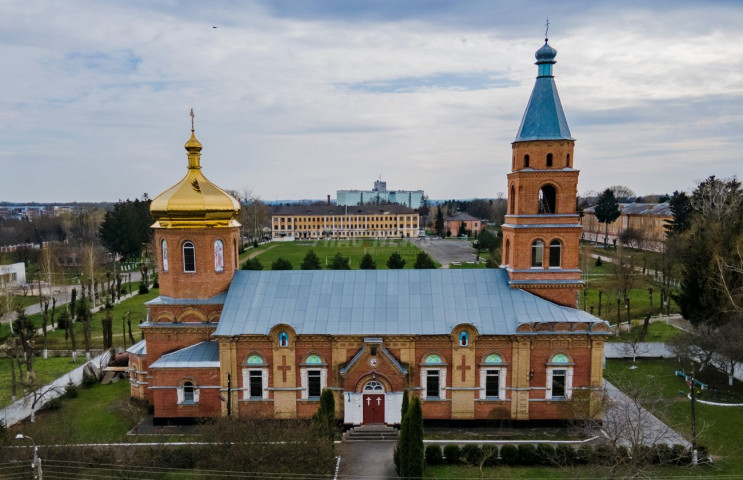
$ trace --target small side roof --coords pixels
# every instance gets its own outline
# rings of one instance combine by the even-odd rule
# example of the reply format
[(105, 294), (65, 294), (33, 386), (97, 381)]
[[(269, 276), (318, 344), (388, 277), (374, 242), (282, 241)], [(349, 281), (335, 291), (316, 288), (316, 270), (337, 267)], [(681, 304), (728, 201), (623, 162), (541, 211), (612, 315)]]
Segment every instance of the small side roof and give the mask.
[(213, 341), (205, 341), (164, 355), (150, 365), (150, 369), (179, 368), (219, 368), (220, 364), (219, 359), (219, 347), (217, 342)]
[(126, 353), (127, 352), (134, 355), (146, 355), (147, 351), (146, 346), (146, 340), (141, 340), (126, 349)]

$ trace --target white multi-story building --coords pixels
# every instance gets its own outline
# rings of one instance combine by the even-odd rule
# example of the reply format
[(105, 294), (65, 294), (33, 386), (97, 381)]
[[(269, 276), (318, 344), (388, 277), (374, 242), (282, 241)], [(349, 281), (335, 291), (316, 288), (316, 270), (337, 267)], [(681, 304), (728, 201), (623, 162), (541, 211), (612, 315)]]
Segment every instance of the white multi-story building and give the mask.
[(374, 188), (371, 190), (337, 190), (337, 205), (342, 206), (355, 206), (361, 204), (395, 203), (407, 206), (409, 208), (418, 208), (422, 205), (424, 194), (423, 190), (408, 191), (410, 190), (387, 190), (385, 181), (378, 180), (374, 182)]

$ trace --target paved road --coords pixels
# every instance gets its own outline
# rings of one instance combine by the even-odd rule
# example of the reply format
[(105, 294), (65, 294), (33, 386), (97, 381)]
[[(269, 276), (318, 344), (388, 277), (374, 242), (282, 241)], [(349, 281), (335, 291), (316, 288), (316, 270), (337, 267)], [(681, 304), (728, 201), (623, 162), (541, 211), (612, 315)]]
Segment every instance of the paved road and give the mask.
[(412, 243), (426, 252), (430, 255), (446, 269), (453, 262), (473, 262), (476, 257), (470, 241), (455, 239), (444, 240), (436, 237), (427, 237), (421, 238), (410, 239)]
[(393, 458), (394, 448), (397, 443), (393, 441), (371, 442), (351, 442), (345, 441), (338, 445), (337, 451), (341, 458), (339, 474), (338, 478), (374, 480), (399, 478), (396, 473)]

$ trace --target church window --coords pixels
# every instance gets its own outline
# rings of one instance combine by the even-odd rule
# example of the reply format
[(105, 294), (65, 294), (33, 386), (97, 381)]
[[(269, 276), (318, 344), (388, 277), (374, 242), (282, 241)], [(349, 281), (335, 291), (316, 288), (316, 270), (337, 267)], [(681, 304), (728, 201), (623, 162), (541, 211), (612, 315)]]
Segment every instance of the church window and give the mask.
[(566, 156), (566, 167), (571, 167), (571, 161), (569, 152)]
[(217, 239), (214, 243), (214, 264), (215, 272), (224, 272), (224, 245), (222, 240)]
[(510, 256), (511, 252), (510, 251), (511, 247), (510, 243), (510, 239), (506, 240), (505, 257), (505, 265), (510, 265)]
[(195, 248), (193, 242), (188, 241), (183, 244), (183, 267), (185, 272), (196, 272), (195, 263)]
[(308, 370), (307, 374), (308, 376), (308, 396), (310, 399), (315, 398), (319, 398), (321, 394), (321, 370)]
[(268, 385), (268, 365), (260, 355), (256, 354), (251, 354), (246, 360), (242, 367), (243, 387), (243, 400), (268, 400), (268, 391), (266, 388)]
[(526, 155), (524, 155), (524, 168), (529, 168), (530, 164), (529, 163), (530, 159), (528, 154)]
[(461, 331), (459, 335), (459, 344), (461, 347), (465, 347), (469, 346), (469, 333), (466, 331)]
[(554, 268), (559, 268), (561, 265), (561, 248), (562, 246), (559, 240), (555, 239), (550, 242), (549, 253), (549, 267)]
[(199, 403), (199, 390), (192, 380), (186, 380), (181, 383), (177, 388), (177, 400), (178, 404), (191, 405)]
[(445, 398), (446, 375), (447, 369), (442, 357), (438, 354), (433, 353), (425, 356), (421, 365), (420, 384), (422, 391), (421, 397), (424, 399), (431, 399), (436, 400)]
[(437, 399), (441, 397), (439, 397), (440, 385), (440, 376), (439, 371), (435, 370), (428, 370), (426, 377), (426, 399)]
[(430, 354), (425, 358), (424, 363), (427, 364), (441, 364), (442, 360), (440, 356), (436, 354)]
[(479, 387), (481, 400), (501, 400), (505, 399), (505, 388), (507, 367), (501, 355), (494, 353), (487, 354), (480, 366), (480, 385)]
[(287, 333), (283, 331), (279, 333), (278, 338), (279, 347), (288, 347), (289, 345), (289, 338)]
[(259, 370), (249, 370), (249, 398), (255, 400), (263, 398), (263, 372)]
[(553, 165), (553, 155), (552, 153), (548, 153), (546, 159), (546, 166), (548, 167), (552, 167)]
[(321, 358), (317, 355), (310, 355), (306, 358), (305, 363), (308, 364), (321, 364), (323, 363)]
[(556, 191), (554, 187), (550, 185), (546, 185), (541, 188), (539, 192), (538, 205), (538, 214), (552, 214), (556, 213)]
[(302, 399), (315, 401), (319, 400), (322, 390), (327, 387), (327, 365), (319, 355), (315, 354), (310, 354), (305, 359), (300, 370), (301, 382), (301, 393)]
[(557, 353), (551, 357), (547, 365), (547, 379), (546, 386), (547, 388), (545, 398), (551, 400), (563, 400), (570, 399), (572, 391), (573, 368), (573, 364), (567, 354), (563, 353)]
[(161, 243), (162, 261), (163, 271), (164, 272), (168, 272), (169, 264), (168, 266), (167, 244), (166, 240), (162, 238)]
[(532, 245), (532, 261), (531, 266), (534, 268), (543, 268), (544, 243), (542, 240), (535, 240)]
[(238, 269), (238, 251), (236, 243), (236, 242), (233, 238), (233, 256), (234, 268), (237, 269)]
[(264, 363), (262, 357), (258, 355), (250, 355), (247, 360), (247, 364), (252, 365), (261, 365)]

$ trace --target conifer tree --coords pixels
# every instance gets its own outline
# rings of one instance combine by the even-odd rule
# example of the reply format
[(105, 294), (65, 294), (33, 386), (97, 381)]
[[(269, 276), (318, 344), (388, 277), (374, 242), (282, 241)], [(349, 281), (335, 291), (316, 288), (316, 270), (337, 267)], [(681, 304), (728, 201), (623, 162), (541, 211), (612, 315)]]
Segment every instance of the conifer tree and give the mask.
[(360, 262), (359, 268), (362, 269), (376, 269), (377, 267), (376, 263), (370, 253), (365, 253)]
[[(407, 466), (407, 450), (404, 439), (404, 433), (406, 430), (404, 427), (409, 407), (409, 396), (406, 388), (403, 393), (401, 412), (401, 424), (400, 435), (394, 453), (394, 461), (398, 475), (402, 476), (403, 463)], [(406, 460), (403, 462), (403, 458)]]
[(241, 268), (243, 270), (262, 270), (263, 266), (261, 262), (255, 257), (254, 257), (244, 262)]
[(407, 465), (407, 470), (405, 473), (405, 477), (413, 479), (423, 478), (424, 474), (425, 460), (425, 453), (423, 441), (423, 424), (421, 403), (419, 397), (414, 397), (411, 402), (406, 420), (408, 426), (407, 443), (407, 454), (408, 458)]
[(332, 442), (335, 438), (336, 427), (335, 408), (335, 402), (333, 393), (331, 389), (326, 388), (322, 391), (320, 399), (320, 404), (316, 413), (313, 415), (312, 420), (320, 436), (327, 438)]
[(271, 268), (273, 270), (292, 270), (293, 266), (290, 261), (287, 260), (281, 257), (280, 256), (277, 260), (272, 263)]
[(403, 269), (406, 262), (398, 252), (393, 252), (390, 256), (387, 262), (387, 267), (390, 269)]
[(444, 230), (444, 226), (445, 226), (443, 213), (440, 205), (437, 209), (436, 217), (434, 226), (436, 232), (438, 236), (443, 237), (445, 233)]
[(431, 257), (427, 253), (423, 252), (418, 252), (414, 266), (415, 269), (435, 269), (436, 267), (435, 263)]
[(607, 188), (599, 197), (594, 212), (598, 222), (605, 224), (605, 229), (604, 248), (607, 249), (608, 235), (608, 227), (609, 223), (613, 223), (620, 215), (619, 205), (612, 190)]
[(322, 268), (320, 260), (314, 250), (310, 249), (306, 254), (302, 262), (301, 267), (300, 265), (301, 270), (321, 270)]
[(343, 257), (340, 253), (336, 253), (328, 269), (335, 270), (349, 270), (351, 269), (349, 261), (349, 257)]

